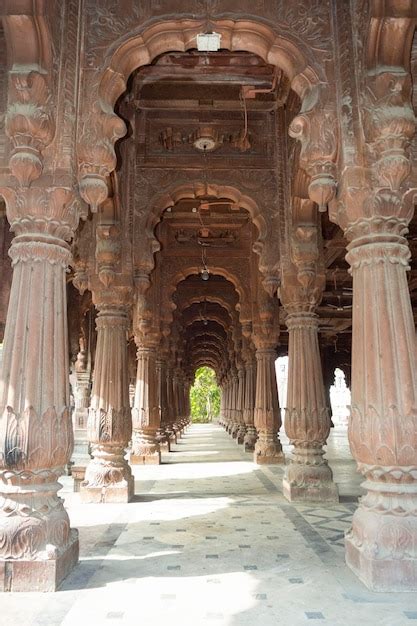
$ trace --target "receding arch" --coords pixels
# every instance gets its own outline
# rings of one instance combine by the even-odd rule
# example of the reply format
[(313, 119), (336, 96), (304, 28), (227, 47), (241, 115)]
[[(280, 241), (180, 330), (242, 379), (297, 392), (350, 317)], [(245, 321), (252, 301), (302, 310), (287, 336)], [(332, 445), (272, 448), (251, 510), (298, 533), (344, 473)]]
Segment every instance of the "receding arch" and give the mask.
[(156, 251), (156, 244), (160, 245), (154, 234), (155, 228), (160, 221), (165, 210), (173, 206), (180, 201), (186, 199), (193, 199), (197, 200), (208, 197), (223, 198), (229, 199), (233, 203), (248, 211), (254, 224), (257, 227), (259, 235), (256, 243), (262, 245), (268, 233), (267, 223), (257, 203), (247, 195), (243, 194), (240, 190), (233, 186), (201, 181), (194, 181), (194, 182), (183, 184), (175, 188), (156, 197), (151, 203), (151, 209), (148, 215), (146, 223), (146, 233), (149, 240), (154, 239), (157, 244), (152, 243), (151, 248)]

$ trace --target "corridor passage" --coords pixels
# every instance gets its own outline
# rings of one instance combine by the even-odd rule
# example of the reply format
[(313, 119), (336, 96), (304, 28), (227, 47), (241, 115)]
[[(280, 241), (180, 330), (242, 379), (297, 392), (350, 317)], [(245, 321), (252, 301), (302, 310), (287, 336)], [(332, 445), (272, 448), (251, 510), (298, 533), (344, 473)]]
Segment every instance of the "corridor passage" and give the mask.
[(65, 477), (63, 491), (73, 525), (80, 529), (81, 561), (55, 594), (26, 593), (0, 595), (0, 623), (28, 626), (106, 626), (198, 626), (207, 624), (217, 626), (271, 626), (277, 624), (296, 626), (305, 624), (403, 626), (417, 620), (417, 601), (414, 594), (378, 594), (369, 592), (344, 564), (343, 536), (358, 501), (359, 479), (348, 450), (345, 430), (331, 432), (328, 453), (341, 496), (341, 504), (328, 507), (289, 504), (282, 496), (281, 483), (283, 469), (279, 466), (258, 466), (217, 424), (191, 425), (160, 466), (135, 466), (136, 498), (129, 504), (80, 504), (79, 495), (72, 493), (72, 479)]

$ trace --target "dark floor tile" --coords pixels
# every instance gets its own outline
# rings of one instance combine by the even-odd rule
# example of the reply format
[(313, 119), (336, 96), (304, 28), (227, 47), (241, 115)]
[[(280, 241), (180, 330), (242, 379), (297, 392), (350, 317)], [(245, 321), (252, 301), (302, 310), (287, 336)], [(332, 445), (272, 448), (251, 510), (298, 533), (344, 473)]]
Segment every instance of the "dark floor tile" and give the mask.
[(417, 620), (417, 611), (404, 611), (404, 614), (408, 619), (413, 620)]
[(299, 584), (304, 582), (303, 579), (304, 578), (293, 577), (295, 578), (290, 578), (288, 579), (290, 583), (295, 584)]
[(179, 549), (184, 548), (184, 544), (172, 544), (171, 547), (177, 549)]
[(306, 617), (309, 619), (325, 619), (323, 614), (320, 612), (305, 612)]
[(244, 565), (244, 570), (247, 571), (252, 570), (256, 570), (258, 569), (256, 565)]
[(262, 594), (260, 593), (255, 595), (255, 599), (260, 600), (266, 600), (267, 598), (267, 594)]
[(181, 566), (179, 565), (173, 565), (171, 566), (167, 566), (167, 570), (180, 570), (181, 568)]
[(206, 555), (206, 559), (218, 559), (218, 555), (216, 554), (208, 554), (210, 555)]
[(251, 548), (251, 545), (247, 544), (239, 544), (239, 548)]
[(145, 536), (144, 535), (143, 540), (153, 540), (154, 538), (154, 536)]

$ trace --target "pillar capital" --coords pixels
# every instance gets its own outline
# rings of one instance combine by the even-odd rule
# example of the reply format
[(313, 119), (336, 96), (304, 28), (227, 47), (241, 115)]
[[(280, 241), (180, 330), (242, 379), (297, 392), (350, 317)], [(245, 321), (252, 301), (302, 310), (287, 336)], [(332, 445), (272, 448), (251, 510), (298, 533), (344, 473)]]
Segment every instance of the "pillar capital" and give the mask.
[(76, 193), (73, 188), (53, 186), (49, 187), (43, 186), (26, 188), (9, 186), (0, 188), (1, 193), (5, 199), (7, 215), (11, 230), (16, 234), (15, 242), (32, 241), (59, 246), (66, 248), (65, 242), (71, 240), (80, 218), (86, 215)]

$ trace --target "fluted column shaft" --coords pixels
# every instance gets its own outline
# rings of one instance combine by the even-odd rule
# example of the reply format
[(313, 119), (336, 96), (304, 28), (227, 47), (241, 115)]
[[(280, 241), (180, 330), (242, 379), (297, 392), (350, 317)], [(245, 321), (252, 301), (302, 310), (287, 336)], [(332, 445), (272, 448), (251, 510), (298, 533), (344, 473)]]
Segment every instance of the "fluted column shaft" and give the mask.
[(97, 343), (91, 402), (88, 419), (88, 437), (92, 447), (92, 459), (87, 467), (84, 481), (81, 485), (81, 499), (86, 502), (127, 502), (134, 496), (134, 483), (130, 468), (124, 456), (132, 431), (131, 411), (129, 401), (129, 387), (127, 353), (128, 314), (124, 306), (105, 306), (99, 308), (96, 325), (97, 329)]
[(246, 429), (245, 423), (243, 417), (244, 404), (245, 396), (245, 370), (242, 364), (238, 369), (238, 375), (237, 398), (237, 418), (239, 426), (236, 437), (238, 444), (242, 444), (244, 440)]
[(157, 433), (157, 439), (160, 445), (164, 447), (169, 452), (169, 439), (166, 430), (168, 426), (167, 403), (167, 393), (166, 372), (166, 368), (164, 360), (160, 358), (157, 358), (156, 363), (157, 386), (158, 392), (158, 402), (160, 413), (160, 426)]
[(379, 590), (417, 590), (417, 357), (414, 321), (406, 275), (410, 253), (405, 238), (386, 233), (371, 238), (354, 240), (348, 247), (347, 259), (350, 264), (353, 278), (352, 394), (349, 438), (352, 454), (357, 461), (359, 470), (365, 477), (364, 487), (366, 491), (353, 517), (351, 530), (346, 537), (346, 559), (349, 566), (372, 588)]
[(244, 402), (243, 417), (246, 428), (246, 432), (244, 438), (245, 451), (253, 451), (257, 438), (257, 432), (254, 423), (255, 394), (256, 392), (256, 362), (250, 361), (246, 363), (245, 386), (245, 395)]
[(231, 422), (232, 420), (231, 429), (231, 436), (236, 439), (239, 428), (238, 400), (238, 394), (239, 384), (238, 373), (236, 368), (232, 369), (231, 382)]
[[(0, 586), (7, 590), (54, 590), (78, 559), (78, 536), (76, 530), (71, 530), (68, 515), (57, 493), (62, 486), (57, 481), (70, 459), (73, 448), (73, 432), (69, 406), (69, 388), (67, 323), (66, 273), (70, 257), (69, 247), (63, 239), (48, 232), (23, 232), (16, 227), (18, 233), (13, 241), (9, 253), (12, 259), (13, 275), (5, 332), (0, 382), (0, 567)], [(57, 207), (64, 206), (57, 201)], [(27, 225), (33, 224), (28, 218)]]
[(171, 443), (176, 443), (176, 435), (173, 426), (175, 417), (174, 416), (174, 394), (173, 383), (172, 368), (167, 365), (166, 372), (166, 386), (167, 408), (167, 425), (166, 429)]
[(280, 442), (278, 437), (278, 433), (281, 423), (275, 367), (276, 351), (271, 348), (258, 347), (256, 351), (257, 370), (256, 387), (256, 394), (254, 416), (254, 420), (255, 426), (258, 432), (258, 439), (255, 445), (254, 457), (254, 461), (259, 464), (282, 463), (284, 459)]
[(86, 430), (87, 426), (88, 411), (91, 401), (91, 374), (89, 370), (77, 372), (75, 375), (76, 383), (74, 391), (74, 405), (73, 424), (75, 430)]
[(161, 459), (159, 444), (156, 437), (160, 424), (160, 413), (158, 399), (158, 382), (156, 366), (156, 348), (139, 344), (137, 354), (137, 375), (134, 405), (132, 412), (133, 429), (131, 463), (136, 464), (142, 464), (146, 463), (159, 464)]
[(287, 404), (285, 424), (286, 432), (294, 448), (293, 457), (286, 467), (283, 483), (283, 491), (286, 498), (292, 501), (338, 501), (337, 489), (332, 479), (332, 472), (323, 456), (323, 447), (330, 432), (330, 419), (325, 397), (318, 338), (318, 317), (314, 312), (293, 310), (288, 306), (287, 326), (289, 333), (289, 354)]

